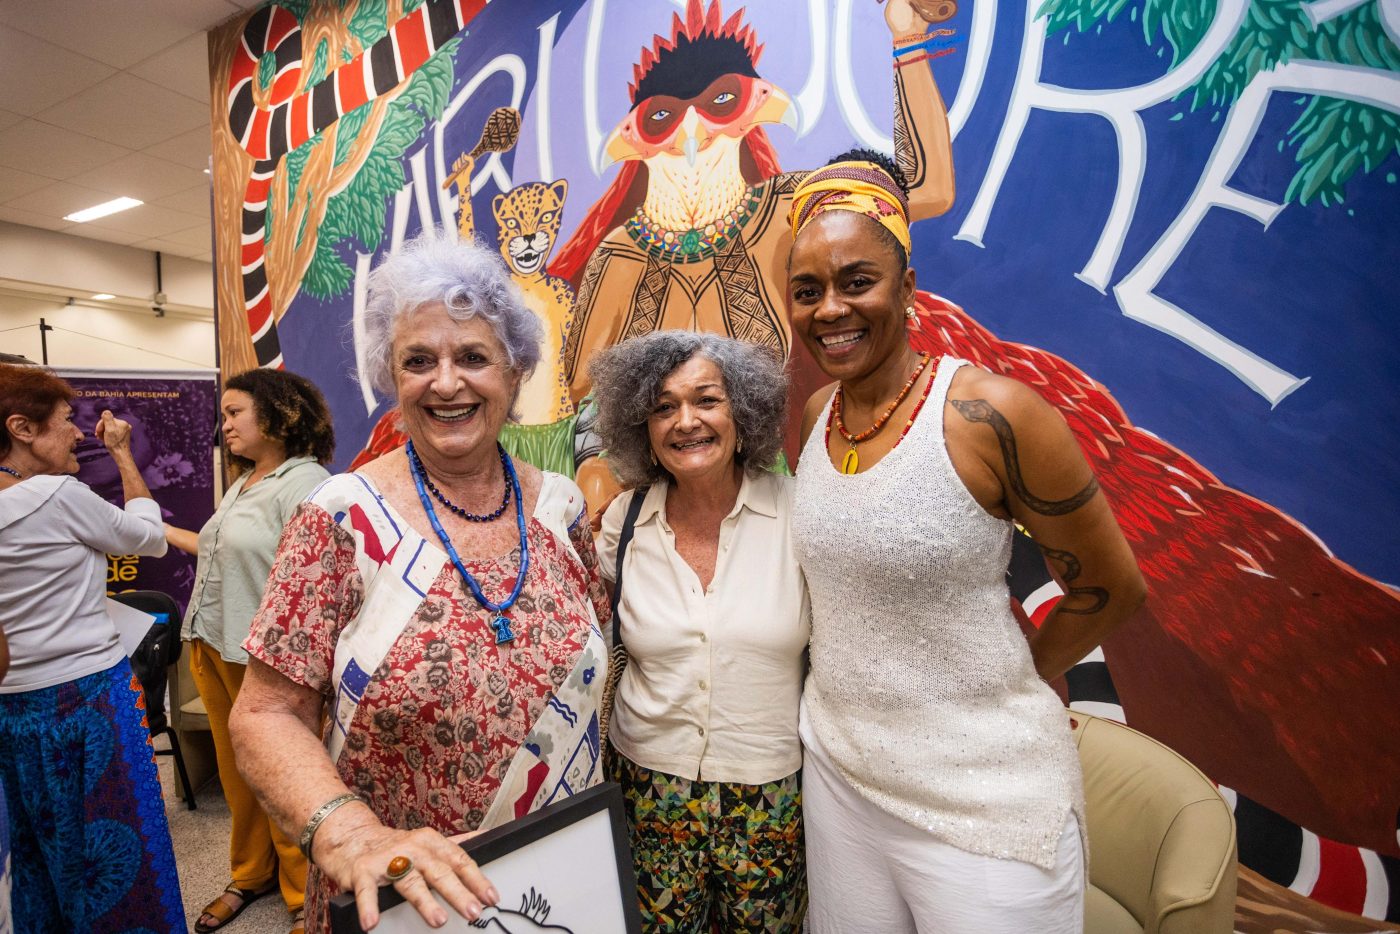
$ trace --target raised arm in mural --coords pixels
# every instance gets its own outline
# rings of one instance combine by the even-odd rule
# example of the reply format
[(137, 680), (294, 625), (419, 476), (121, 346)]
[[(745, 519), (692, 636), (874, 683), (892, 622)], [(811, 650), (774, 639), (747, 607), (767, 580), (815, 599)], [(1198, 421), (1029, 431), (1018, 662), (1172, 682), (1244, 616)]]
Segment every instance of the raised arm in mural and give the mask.
[(477, 158), (488, 152), (506, 152), (514, 147), (518, 139), (520, 124), (520, 112), (512, 108), (502, 107), (492, 111), (483, 127), (480, 139), (472, 150), (459, 156), (454, 162), (452, 171), (442, 183), (442, 189), (447, 190), (456, 185), (458, 192), (458, 232), (461, 239), (472, 240), (475, 235), (475, 225), (471, 202), (471, 176)]
[[(576, 402), (588, 392), (587, 362), (595, 351), (627, 338), (666, 327), (714, 331), (789, 351), (790, 335), (783, 304), (783, 262), (790, 238), (783, 224), (793, 188), (803, 173), (782, 173), (764, 125), (779, 123), (795, 128), (797, 112), (789, 96), (757, 73), (762, 46), (740, 11), (724, 20), (719, 1), (689, 0), (684, 17), (675, 14), (669, 39), (658, 35), (634, 66), (630, 110), (605, 143), (605, 160), (623, 163), (615, 181), (582, 222), (551, 271), (577, 283), (578, 298), (565, 352), (565, 371)], [(894, 125), (899, 158), (913, 179), (916, 218), (943, 213), (953, 200), (953, 174), (946, 110), (927, 62), (926, 16), (951, 17), (954, 4), (889, 0), (884, 14), (896, 48), (911, 52), (897, 56)], [(886, 67), (880, 54), (870, 67)]]

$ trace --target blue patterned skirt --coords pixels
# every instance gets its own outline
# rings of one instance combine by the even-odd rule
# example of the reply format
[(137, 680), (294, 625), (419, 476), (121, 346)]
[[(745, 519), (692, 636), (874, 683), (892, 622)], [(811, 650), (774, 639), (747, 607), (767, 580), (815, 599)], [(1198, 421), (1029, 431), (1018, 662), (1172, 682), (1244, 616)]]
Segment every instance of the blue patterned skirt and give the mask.
[(0, 781), (8, 804), (12, 863), (12, 912), (15, 932), (127, 932), (149, 934), (187, 931), (167, 820), (147, 726), (144, 696), (125, 658), (111, 669), (48, 688), (0, 696)]

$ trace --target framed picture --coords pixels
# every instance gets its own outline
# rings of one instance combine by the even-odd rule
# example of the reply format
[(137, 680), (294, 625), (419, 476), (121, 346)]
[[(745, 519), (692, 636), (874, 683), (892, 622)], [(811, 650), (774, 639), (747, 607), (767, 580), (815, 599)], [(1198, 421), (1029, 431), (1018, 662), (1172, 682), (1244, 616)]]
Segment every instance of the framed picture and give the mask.
[[(448, 908), (449, 922), (441, 928), (432, 929), (391, 885), (379, 888), (380, 921), (374, 934), (425, 934), (429, 931), (502, 934), (641, 934), (634, 870), (620, 788), (614, 783), (603, 783), (461, 844), (501, 894), (499, 905), (487, 908), (476, 922), (469, 922)], [(331, 900), (332, 934), (361, 934), (353, 894), (340, 894)]]

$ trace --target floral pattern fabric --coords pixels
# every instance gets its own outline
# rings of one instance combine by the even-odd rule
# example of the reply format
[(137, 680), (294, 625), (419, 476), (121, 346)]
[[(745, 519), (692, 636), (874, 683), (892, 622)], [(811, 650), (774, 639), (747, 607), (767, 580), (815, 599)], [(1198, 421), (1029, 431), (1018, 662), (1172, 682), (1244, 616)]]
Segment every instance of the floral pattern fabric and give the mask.
[[(359, 692), (336, 764), (340, 775), (385, 824), (402, 829), (430, 827), (449, 835), (479, 828), (488, 813), (517, 752), (570, 675), (592, 681), (576, 668), (606, 607), (587, 521), (574, 521), (564, 542), (536, 517), (527, 526), (531, 559), (527, 579), (510, 614), (515, 640), (497, 646), (489, 619), (446, 557), (409, 618)], [(283, 537), (264, 598), (246, 647), (256, 657), (296, 683), (312, 688), (334, 702), (340, 690), (335, 677), (337, 641), (378, 586), (401, 586), (398, 575), (376, 573), (368, 590), (365, 582), (366, 552), (389, 563), (393, 548), (432, 548), (398, 519), (403, 538), (388, 546), (365, 533), (366, 525), (326, 511), (314, 496), (298, 510)], [(520, 565), (517, 550), (501, 558), (463, 562), (487, 594), (509, 594)], [(308, 931), (326, 930), (327, 882), (313, 866), (308, 881)]]

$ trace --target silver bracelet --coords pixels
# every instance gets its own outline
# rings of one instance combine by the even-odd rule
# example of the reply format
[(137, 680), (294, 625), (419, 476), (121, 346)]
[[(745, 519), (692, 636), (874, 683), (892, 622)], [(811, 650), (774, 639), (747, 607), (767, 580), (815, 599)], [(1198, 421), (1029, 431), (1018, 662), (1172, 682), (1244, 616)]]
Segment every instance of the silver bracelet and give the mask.
[(310, 817), (301, 832), (298, 841), (299, 848), (308, 861), (312, 860), (311, 852), (313, 840), (317, 831), (326, 818), (339, 807), (350, 802), (360, 800), (359, 796), (353, 793), (346, 792), (331, 799), (319, 807)]

